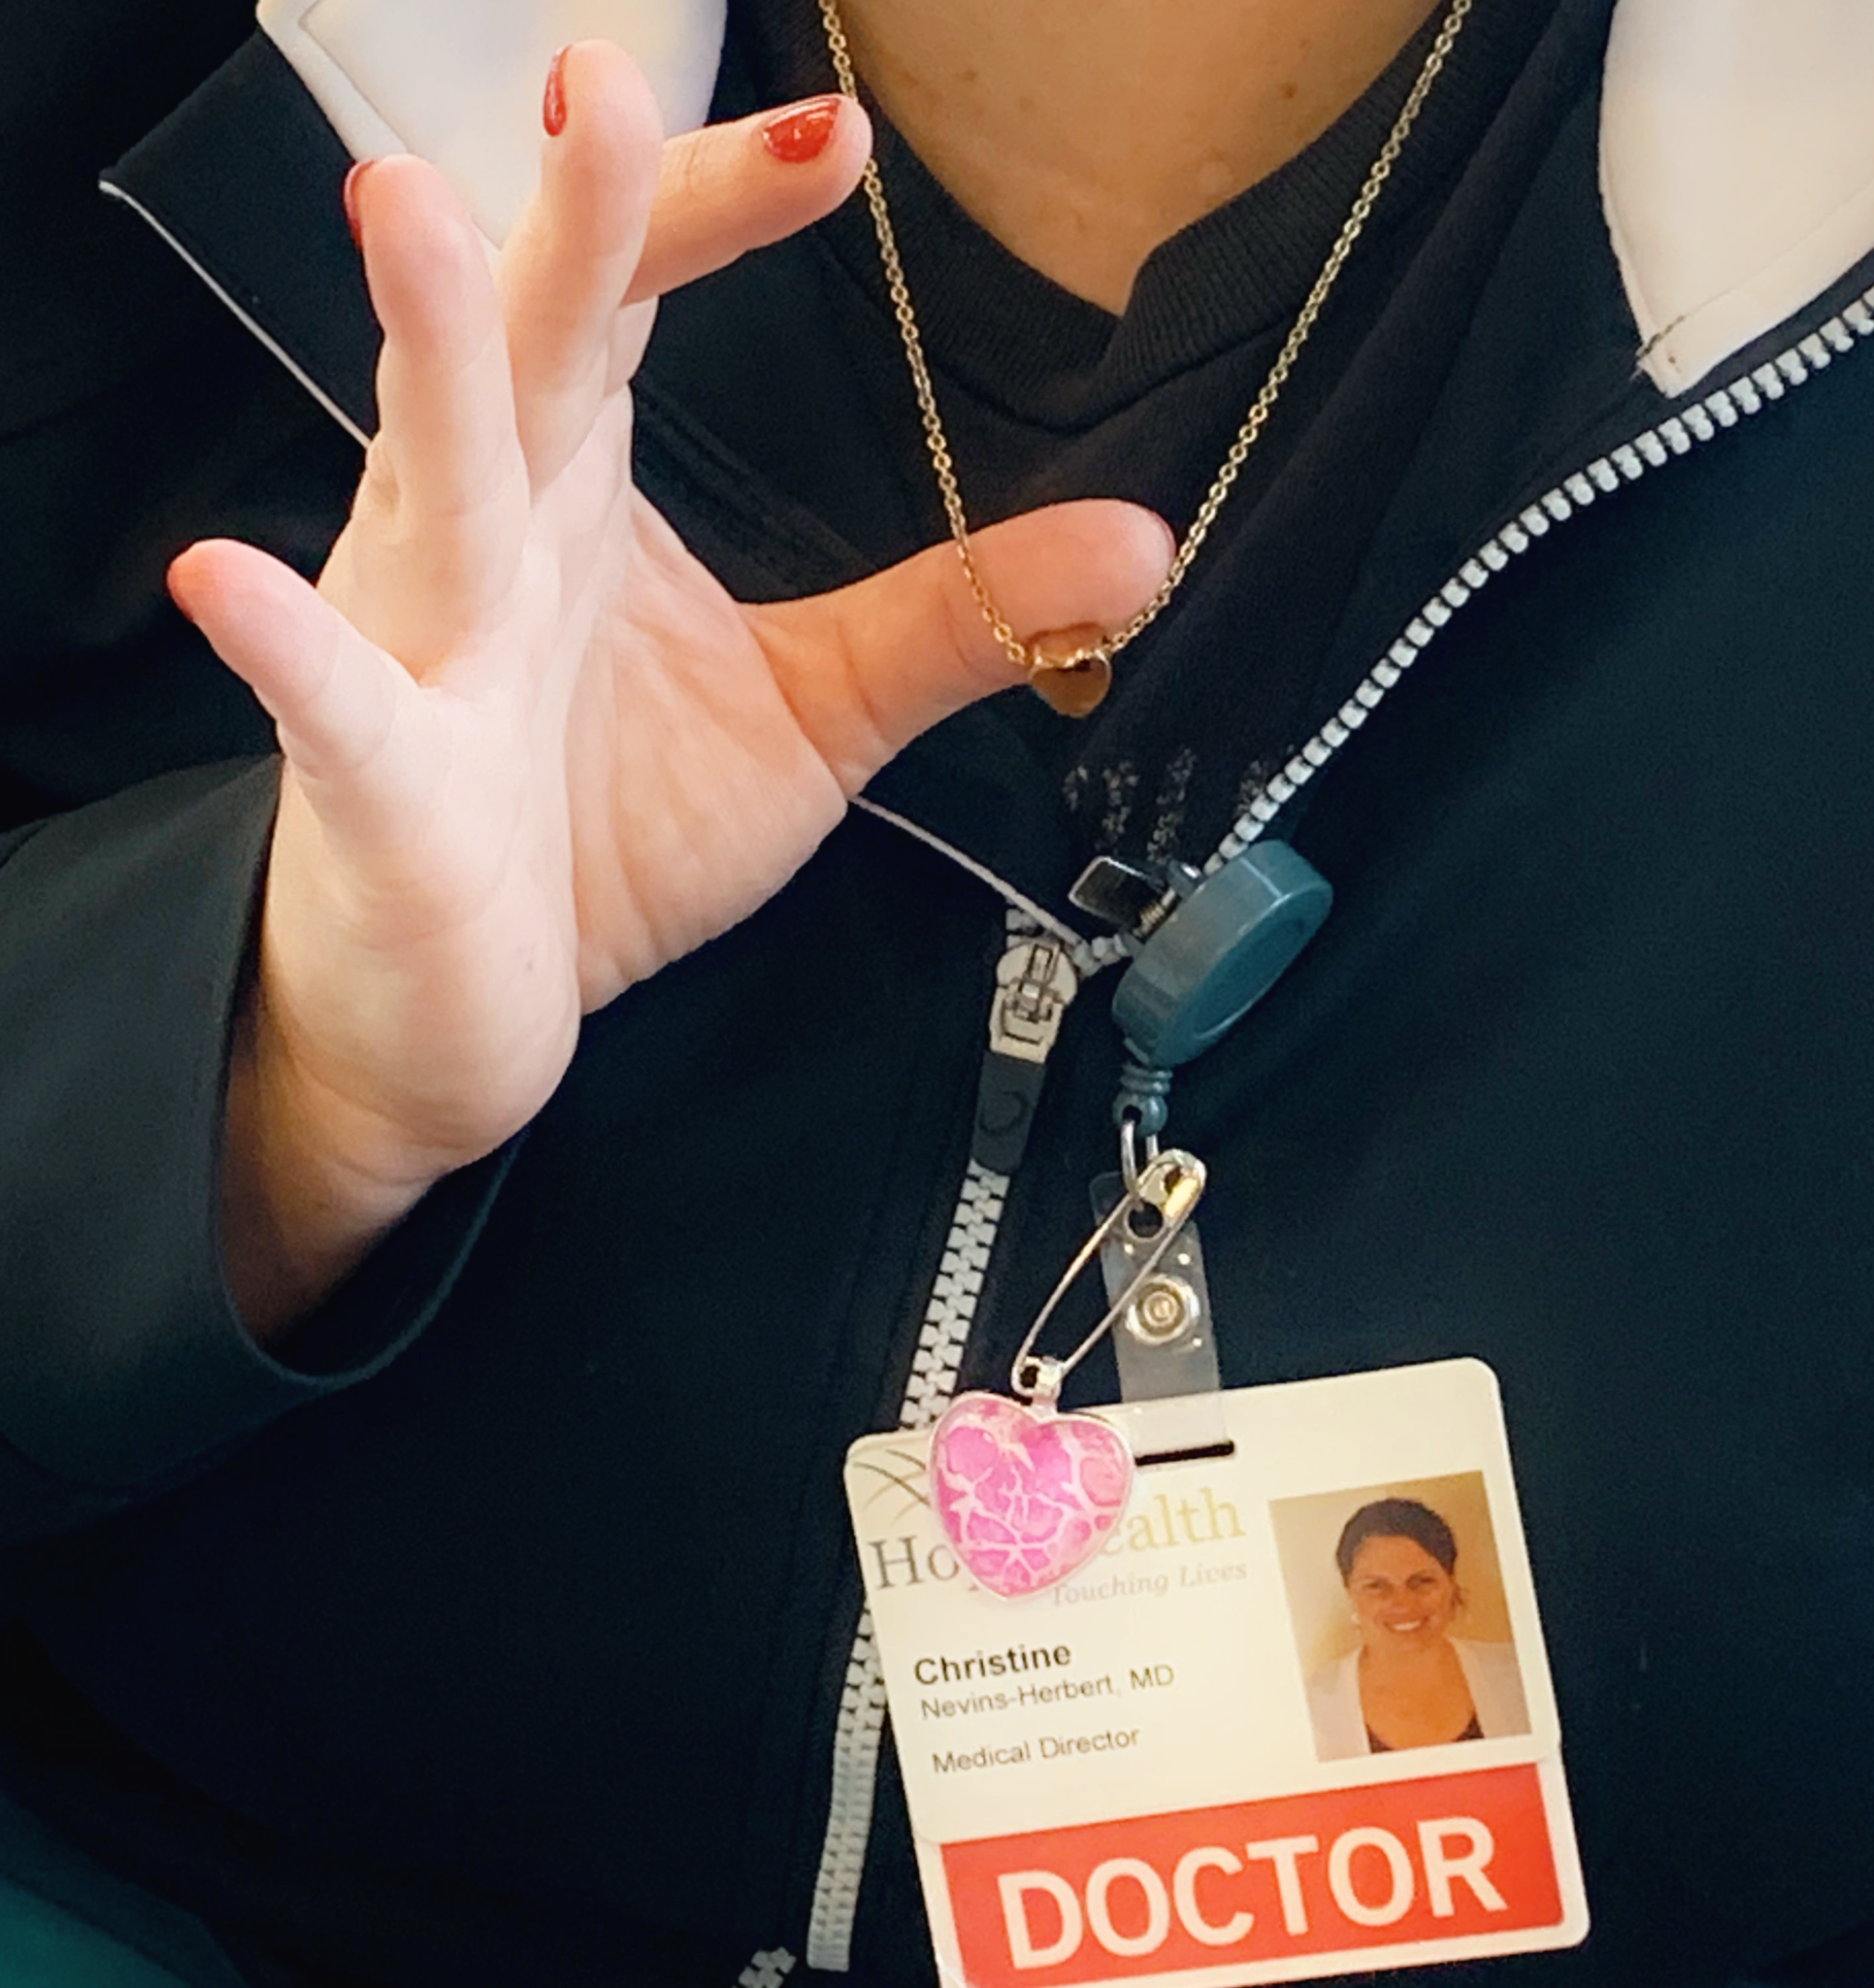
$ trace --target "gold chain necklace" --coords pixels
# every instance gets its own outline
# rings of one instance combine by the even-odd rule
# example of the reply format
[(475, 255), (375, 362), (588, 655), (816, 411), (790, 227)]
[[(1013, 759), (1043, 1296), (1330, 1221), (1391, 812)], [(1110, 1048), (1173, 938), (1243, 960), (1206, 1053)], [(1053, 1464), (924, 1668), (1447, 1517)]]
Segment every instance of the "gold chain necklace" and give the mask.
[[(1122, 629), (1108, 634), (1089, 624), (1022, 639), (998, 608), (975, 563), (955, 468), (937, 406), (876, 162), (869, 158), (863, 177), (892, 303), (920, 409), (921, 422), (946, 516), (971, 592), (995, 639), (1013, 665), (1054, 710), (1081, 717), (1098, 706), (1110, 683), (1112, 659), (1156, 620), (1182, 581), (1236, 481), (1402, 149), (1472, 7), (1473, 0), (1453, 0), (1418, 77), (1347, 215), (1312, 287), (1190, 526), (1158, 591)], [(848, 41), (835, 0), (818, 0), (829, 50), (842, 94), (856, 101), (858, 92)]]

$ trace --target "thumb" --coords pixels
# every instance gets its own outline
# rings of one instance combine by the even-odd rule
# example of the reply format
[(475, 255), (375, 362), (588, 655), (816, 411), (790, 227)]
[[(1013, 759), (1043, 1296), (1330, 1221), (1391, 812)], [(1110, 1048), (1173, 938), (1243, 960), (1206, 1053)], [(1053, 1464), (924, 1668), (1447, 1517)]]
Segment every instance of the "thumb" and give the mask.
[[(1024, 680), (996, 639), (970, 586), (956, 547), (943, 544), (844, 589), (805, 600), (745, 610), (803, 729), (850, 795), (918, 734), (967, 704)], [(1148, 602), (1164, 580), (1176, 547), (1169, 527), (1152, 512), (1115, 500), (1081, 500), (1033, 512), (971, 535), (971, 553), (992, 598), (1019, 638), (1088, 624), (1116, 632)]]

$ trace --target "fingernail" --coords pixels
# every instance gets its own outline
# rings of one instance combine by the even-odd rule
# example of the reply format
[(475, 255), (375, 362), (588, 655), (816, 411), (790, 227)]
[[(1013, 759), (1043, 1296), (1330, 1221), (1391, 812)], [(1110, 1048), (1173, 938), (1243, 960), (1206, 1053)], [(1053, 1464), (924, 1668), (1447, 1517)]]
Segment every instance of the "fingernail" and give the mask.
[(363, 246), (358, 204), (358, 188), (364, 175), (373, 161), (356, 161), (347, 171), (342, 186), (342, 201), (348, 229), (355, 246), (362, 251)]
[(803, 163), (817, 157), (824, 149), (831, 137), (842, 100), (838, 94), (817, 98), (792, 108), (767, 123), (761, 132), (769, 152), (785, 163)]
[(568, 47), (563, 46), (552, 55), (546, 78), (542, 107), (542, 121), (548, 137), (557, 137), (564, 130), (567, 119), (564, 75)]

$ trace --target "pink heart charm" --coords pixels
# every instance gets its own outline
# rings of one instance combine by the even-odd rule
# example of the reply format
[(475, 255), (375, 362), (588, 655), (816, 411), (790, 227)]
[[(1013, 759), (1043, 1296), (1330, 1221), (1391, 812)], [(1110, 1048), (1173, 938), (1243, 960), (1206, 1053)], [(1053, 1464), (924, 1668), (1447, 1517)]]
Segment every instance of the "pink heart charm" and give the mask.
[(1062, 1580), (1104, 1543), (1128, 1501), (1134, 1463), (1124, 1439), (1097, 1418), (1029, 1407), (983, 1391), (958, 1396), (933, 1431), (929, 1478), (937, 1517), (962, 1565), (982, 1587), (1005, 1599), (1031, 1595)]

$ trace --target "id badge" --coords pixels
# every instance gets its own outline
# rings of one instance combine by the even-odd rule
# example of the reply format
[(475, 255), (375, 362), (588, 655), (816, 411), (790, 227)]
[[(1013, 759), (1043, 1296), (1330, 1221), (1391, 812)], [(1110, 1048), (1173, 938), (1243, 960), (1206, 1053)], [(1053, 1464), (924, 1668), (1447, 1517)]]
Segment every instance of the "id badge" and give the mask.
[(1155, 1463), (1182, 1430), (1178, 1402), (1134, 1402), (1098, 1410), (1142, 1462), (1103, 1545), (1063, 1580), (1016, 1602), (984, 1590), (961, 1565), (933, 1509), (928, 1431), (863, 1438), (849, 1452), (845, 1478), (940, 1976), (956, 1988), (1067, 1988), (1116, 1981), (1192, 1988), (1284, 1981), (1572, 1945), (1589, 1925), (1561, 1761), (1559, 1728), (1494, 1375), (1478, 1362), (1455, 1361), (1222, 1394), (1223, 1441)]

